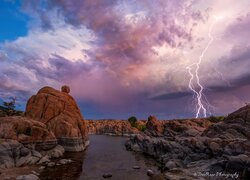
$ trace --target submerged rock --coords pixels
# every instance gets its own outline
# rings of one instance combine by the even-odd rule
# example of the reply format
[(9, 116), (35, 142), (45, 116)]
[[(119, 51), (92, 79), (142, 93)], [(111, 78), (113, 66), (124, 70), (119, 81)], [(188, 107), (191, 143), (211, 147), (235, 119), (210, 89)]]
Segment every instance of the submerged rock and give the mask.
[(33, 174), (28, 174), (30, 175), (22, 175), (17, 177), (16, 180), (39, 180), (39, 177), (37, 175)]
[(140, 169), (142, 167), (138, 166), (133, 166), (133, 169)]
[(68, 159), (62, 159), (58, 161), (58, 163), (64, 165), (72, 162), (72, 160)]
[(103, 173), (103, 178), (111, 178), (112, 176), (112, 174), (110, 173), (105, 173), (104, 175)]
[(50, 162), (46, 165), (49, 167), (54, 167), (56, 165), (55, 162)]
[(155, 175), (155, 173), (150, 169), (147, 170), (147, 175), (151, 177)]

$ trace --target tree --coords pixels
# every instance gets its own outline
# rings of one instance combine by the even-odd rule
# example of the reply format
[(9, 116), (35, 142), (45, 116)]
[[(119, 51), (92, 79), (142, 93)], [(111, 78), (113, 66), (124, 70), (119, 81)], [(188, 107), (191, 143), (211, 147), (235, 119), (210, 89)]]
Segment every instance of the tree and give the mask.
[(128, 120), (133, 128), (134, 127), (135, 127), (137, 122), (137, 118), (134, 116), (130, 116), (132, 117), (128, 118)]
[(16, 97), (10, 97), (10, 101), (6, 102), (8, 101), (3, 102), (3, 106), (8, 110), (14, 110), (16, 106), (15, 107), (16, 101)]

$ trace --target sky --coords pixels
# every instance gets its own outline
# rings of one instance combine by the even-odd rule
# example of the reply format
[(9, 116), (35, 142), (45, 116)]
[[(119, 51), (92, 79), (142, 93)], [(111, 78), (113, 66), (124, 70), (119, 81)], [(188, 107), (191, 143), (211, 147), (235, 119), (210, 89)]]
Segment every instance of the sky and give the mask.
[(140, 119), (144, 119), (153, 114), (160, 119), (167, 119), (195, 117), (199, 106), (197, 96), (192, 90), (199, 92), (202, 86), (204, 88), (200, 97), (200, 102), (207, 111), (206, 115), (201, 111), (199, 117), (215, 115), (225, 115), (243, 106), (250, 101), (250, 30), (250, 0), (237, 1), (233, 0), (160, 0), (156, 1), (146, 0), (77, 0), (73, 1), (63, 0), (0, 0), (0, 102), (6, 101), (11, 97), (17, 97), (17, 108), (23, 110), (29, 97), (45, 86), (49, 86), (59, 89), (63, 85), (69, 85), (71, 89), (71, 94), (76, 100), (83, 114), (86, 119), (126, 119), (131, 116), (136, 116)]

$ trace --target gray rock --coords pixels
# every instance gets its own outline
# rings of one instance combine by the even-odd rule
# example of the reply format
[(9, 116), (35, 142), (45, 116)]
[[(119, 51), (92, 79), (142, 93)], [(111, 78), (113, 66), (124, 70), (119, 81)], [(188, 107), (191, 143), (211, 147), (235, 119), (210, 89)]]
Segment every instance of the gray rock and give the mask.
[(48, 155), (43, 156), (39, 161), (38, 164), (45, 164), (50, 162), (50, 159)]
[(38, 157), (39, 159), (43, 157), (42, 156), (38, 151), (32, 150), (31, 152), (32, 156)]
[(240, 162), (246, 164), (250, 162), (250, 157), (244, 154), (242, 154), (235, 156), (231, 156), (229, 157), (229, 161)]
[(41, 166), (40, 168), (39, 166), (39, 170), (45, 169), (45, 166)]
[(37, 176), (41, 175), (35, 171), (31, 171), (31, 173)]
[(147, 175), (151, 177), (156, 174), (150, 169), (147, 170)]
[(29, 155), (30, 151), (28, 148), (24, 147), (23, 146), (20, 150), (20, 154), (21, 156), (25, 156)]
[(3, 140), (5, 141), (0, 144), (0, 167), (3, 168), (9, 168), (26, 164), (35, 164), (31, 162), (38, 160), (32, 159), (31, 153), (29, 149), (24, 147), (22, 144), (17, 141), (13, 140)]
[(191, 136), (194, 137), (200, 134), (200, 132), (198, 130), (194, 129), (187, 129), (189, 130), (185, 131), (185, 135), (187, 136)]
[(181, 163), (179, 162), (177, 161), (179, 160), (170, 160), (166, 163), (165, 164), (165, 169), (167, 170), (171, 170), (177, 168), (182, 167)]
[(50, 162), (46, 165), (49, 167), (54, 167), (56, 164), (54, 162)]
[(51, 149), (47, 151), (42, 151), (41, 153), (44, 155), (48, 155), (49, 158), (58, 158), (63, 156), (65, 150), (64, 149), (61, 145), (57, 145), (57, 146), (52, 149)]
[(20, 167), (18, 166), (22, 166), (28, 164), (29, 164), (30, 158), (33, 157), (29, 154), (28, 156), (21, 157), (21, 158), (17, 160), (15, 166)]
[(22, 157), (19, 159), (18, 160), (16, 163), (16, 167), (19, 167), (25, 165), (31, 165), (36, 164), (39, 160), (40, 158), (33, 156), (30, 154), (30, 155), (23, 157)]
[(226, 165), (228, 169), (232, 169), (240, 171), (245, 169), (248, 166), (246, 165), (250, 166), (250, 157), (244, 154), (239, 154), (241, 155), (234, 156), (230, 156), (228, 161), (227, 165)]
[(69, 159), (61, 159), (61, 161), (60, 159), (58, 163), (60, 164), (64, 164), (62, 165), (70, 163), (73, 161)]
[(219, 151), (221, 148), (221, 146), (217, 143), (215, 142), (211, 142), (209, 145), (210, 148), (213, 153), (214, 151), (214, 153)]

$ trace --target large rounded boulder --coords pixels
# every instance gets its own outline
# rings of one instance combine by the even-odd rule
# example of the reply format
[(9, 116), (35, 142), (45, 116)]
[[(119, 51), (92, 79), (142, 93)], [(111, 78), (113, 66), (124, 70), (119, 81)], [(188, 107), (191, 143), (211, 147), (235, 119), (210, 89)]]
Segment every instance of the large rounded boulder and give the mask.
[(61, 91), (56, 90), (50, 87), (45, 87), (39, 90), (37, 94), (32, 96), (28, 101), (26, 107), (25, 116), (30, 118), (41, 122), (47, 125), (47, 128), (52, 131), (58, 140), (58, 143), (64, 147), (66, 151), (80, 151), (84, 150), (88, 143), (87, 129), (79, 108), (76, 102), (73, 97), (69, 94), (70, 90), (68, 86), (63, 86)]

